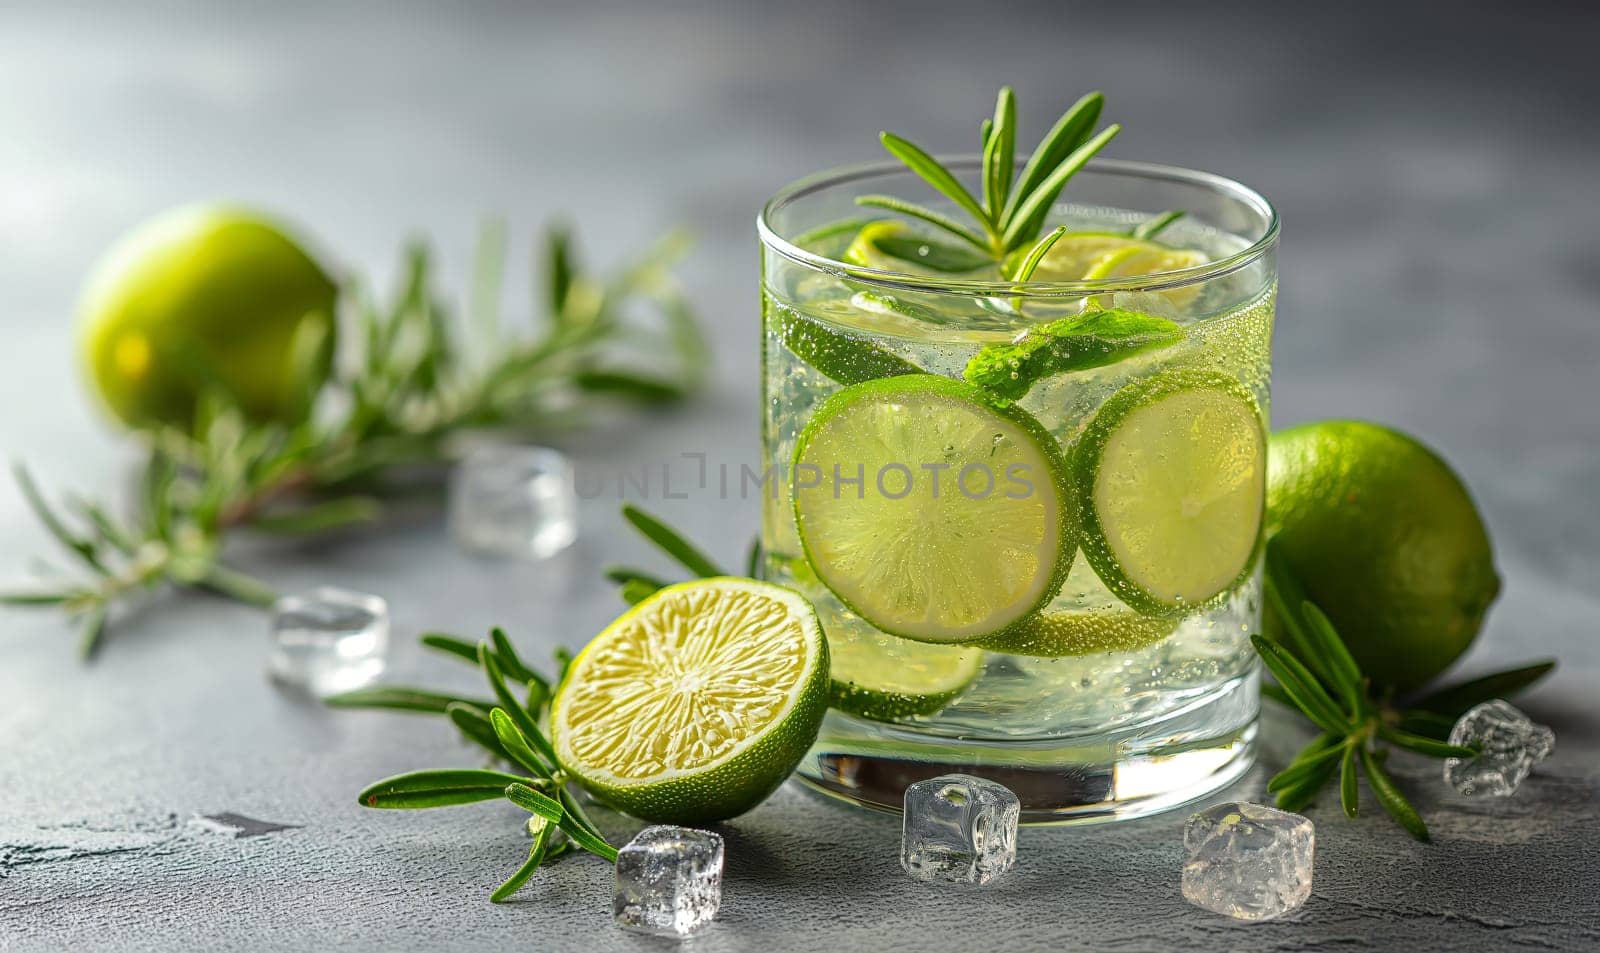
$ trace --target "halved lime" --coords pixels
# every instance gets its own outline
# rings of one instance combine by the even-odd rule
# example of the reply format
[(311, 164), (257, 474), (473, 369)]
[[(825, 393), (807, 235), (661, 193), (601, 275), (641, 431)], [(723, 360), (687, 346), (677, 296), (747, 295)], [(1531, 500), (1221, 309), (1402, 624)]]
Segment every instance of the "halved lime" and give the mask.
[(1247, 575), (1260, 543), (1266, 466), (1265, 439), (1254, 397), (1235, 379), (1213, 371), (1181, 369), (1133, 382), (1105, 401), (1072, 453), (1082, 512), (1085, 556), (1107, 587), (1129, 606), (1141, 612), (1161, 616), (1184, 614), (1231, 590)]
[(1205, 263), (1208, 259), (1202, 252), (1170, 246), (1154, 241), (1133, 238), (1125, 234), (1106, 232), (1068, 232), (1055, 242), (1040, 261), (1032, 276), (1035, 281), (1071, 281), (1094, 278), (1138, 277), (1189, 268)]
[(833, 708), (869, 719), (885, 721), (938, 712), (970, 685), (983, 669), (983, 651), (972, 647), (921, 643), (844, 626), (832, 626), (828, 635), (831, 671), (830, 703)]
[(815, 739), (826, 705), (829, 665), (826, 641), (812, 606), (793, 590), (752, 580), (714, 577), (663, 588), (638, 604), (602, 631), (573, 662), (551, 708), (550, 727), (556, 753), (563, 766), (598, 797), (644, 820), (681, 824), (703, 823), (732, 817), (757, 805), (782, 783)]
[(1093, 609), (1078, 611), (1045, 611), (982, 643), (983, 649), (1009, 654), (1053, 658), (1139, 650), (1167, 638), (1176, 628), (1177, 620), (1148, 616), (1120, 609)]
[(1034, 612), (1053, 596), (1067, 572), (1076, 543), (1076, 518), (1057, 443), (1033, 417), (965, 383), (924, 373), (867, 382), (839, 391), (817, 410), (799, 438), (790, 475), (797, 529), (806, 556), (819, 579), (852, 610), (886, 633), (927, 642), (968, 642), (992, 635)]

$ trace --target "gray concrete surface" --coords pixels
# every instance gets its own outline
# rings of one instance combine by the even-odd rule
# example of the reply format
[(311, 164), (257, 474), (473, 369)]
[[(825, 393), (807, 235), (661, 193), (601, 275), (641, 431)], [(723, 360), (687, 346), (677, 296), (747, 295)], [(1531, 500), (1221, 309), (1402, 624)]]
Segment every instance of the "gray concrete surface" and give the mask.
[[(725, 913), (693, 950), (1591, 949), (1600, 946), (1596, 717), (1600, 440), (1593, 369), (1599, 361), (1594, 31), (1580, 7), (1145, 6), (1132, 4), (687, 6), (586, 4), (584, 10), (409, 4), (0, 5), (0, 454), (26, 457), (50, 485), (100, 493), (118, 487), (135, 452), (97, 419), (78, 384), (69, 336), (77, 284), (97, 252), (132, 223), (173, 203), (220, 196), (265, 204), (301, 220), (349, 267), (387, 281), (400, 237), (417, 228), (433, 236), (457, 285), (480, 213), (504, 212), (524, 242), (540, 218), (562, 209), (579, 222), (595, 258), (609, 261), (671, 222), (688, 221), (703, 240), (685, 275), (715, 332), (719, 371), (712, 391), (682, 413), (633, 419), (568, 444), (597, 473), (697, 450), (737, 465), (756, 452), (755, 209), (784, 181), (822, 167), (870, 158), (884, 124), (948, 151), (968, 148), (1000, 82), (1016, 84), (1030, 135), (1084, 88), (1103, 87), (1126, 132), (1111, 152), (1231, 173), (1273, 197), (1285, 218), (1274, 412), (1279, 424), (1326, 416), (1374, 417), (1420, 433), (1460, 467), (1488, 515), (1507, 587), (1465, 669), (1554, 653), (1564, 667), (1525, 707), (1558, 729), (1557, 753), (1510, 802), (1459, 799), (1438, 784), (1431, 762), (1397, 761), (1438, 841), (1416, 846), (1380, 817), (1348, 822), (1326, 805), (1312, 810), (1320, 837), (1314, 897), (1293, 920), (1243, 928), (1187, 907), (1177, 894), (1181, 814), (1094, 830), (1025, 831), (1016, 875), (982, 895), (927, 891), (899, 874), (893, 821), (830, 806), (791, 788), (730, 825)], [(81, 669), (56, 618), (7, 610), (0, 618), (0, 949), (654, 949), (610, 926), (606, 866), (581, 857), (562, 862), (504, 908), (484, 900), (524, 851), (513, 810), (487, 807), (399, 815), (358, 810), (353, 792), (382, 775), (466, 757), (443, 725), (396, 715), (325, 712), (276, 692), (262, 676), (264, 618), (221, 600), (161, 597), (123, 625), (96, 666)], [(320, 543), (242, 543), (236, 561), (286, 589), (330, 582), (387, 594), (396, 612), (395, 678), (459, 685), (464, 673), (414, 650), (408, 633), (507, 624), (528, 648), (584, 641), (617, 607), (595, 567), (639, 550), (597, 500), (578, 548), (556, 566), (481, 564), (450, 548), (436, 510), (416, 509), (380, 529)], [(696, 498), (657, 506), (733, 559), (755, 522), (755, 503)], [(46, 544), (10, 487), (0, 490), (0, 577), (17, 576)], [(1265, 761), (1279, 764), (1297, 729), (1271, 720)], [(196, 816), (231, 814), (296, 826), (272, 831)], [(1232, 793), (1259, 795), (1259, 772)]]

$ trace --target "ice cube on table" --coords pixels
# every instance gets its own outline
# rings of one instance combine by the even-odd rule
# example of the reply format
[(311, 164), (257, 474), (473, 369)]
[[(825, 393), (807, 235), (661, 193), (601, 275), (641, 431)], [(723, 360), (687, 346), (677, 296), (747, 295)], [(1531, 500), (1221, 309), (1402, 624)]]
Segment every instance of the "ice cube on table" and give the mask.
[(1301, 906), (1309, 896), (1313, 880), (1314, 825), (1303, 816), (1248, 802), (1227, 802), (1191, 815), (1184, 830), (1185, 861), (1182, 874), (1182, 894), (1189, 903), (1240, 920), (1260, 920), (1279, 916)]
[(1534, 722), (1508, 702), (1496, 699), (1477, 705), (1465, 713), (1454, 725), (1449, 737), (1449, 744), (1479, 748), (1479, 756), (1469, 759), (1447, 758), (1442, 771), (1446, 782), (1464, 795), (1510, 796), (1531, 772), (1534, 764), (1548, 756), (1553, 750), (1554, 734), (1550, 728)]
[(683, 937), (696, 931), (715, 918), (719, 907), (724, 854), (723, 840), (718, 834), (676, 826), (660, 825), (645, 828), (620, 850), (615, 864), (614, 921), (627, 929), (669, 937)]
[(1017, 796), (1005, 786), (989, 780), (964, 774), (950, 774), (911, 784), (904, 793), (901, 864), (910, 876), (923, 882), (974, 885), (985, 885), (1006, 873), (1014, 865), (1020, 806)]
[(573, 465), (564, 454), (552, 449), (530, 446), (495, 445), (476, 448), (455, 466), (450, 477), (448, 517), (451, 534), (459, 546), (473, 553), (502, 558), (542, 559), (552, 556), (574, 542), (577, 532), (577, 500)]
[(389, 638), (389, 620), (387, 602), (379, 596), (324, 586), (305, 593), (282, 597), (275, 602), (271, 615), (271, 643), (268, 660), (269, 675), (281, 684), (321, 697), (360, 688), (376, 679), (384, 670)]

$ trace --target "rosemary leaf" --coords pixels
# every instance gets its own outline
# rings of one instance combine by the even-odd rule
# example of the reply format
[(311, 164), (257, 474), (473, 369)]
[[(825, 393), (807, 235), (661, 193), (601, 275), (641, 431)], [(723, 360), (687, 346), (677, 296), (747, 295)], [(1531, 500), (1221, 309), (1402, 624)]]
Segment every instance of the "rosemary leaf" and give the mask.
[(637, 582), (645, 584), (657, 589), (664, 587), (669, 583), (645, 571), (623, 566), (611, 566), (603, 570), (604, 577), (615, 584), (624, 585), (630, 582)]
[(1121, 131), (1121, 127), (1113, 124), (1079, 147), (1064, 161), (1053, 169), (1045, 180), (1019, 204), (1013, 216), (1009, 218), (1001, 240), (1002, 247), (1009, 250), (1033, 240), (1038, 234), (1051, 205), (1072, 176)]
[(860, 196), (854, 200), (857, 205), (880, 208), (919, 219), (935, 226), (963, 240), (979, 249), (992, 254), (992, 248), (986, 240), (956, 221), (938, 212), (893, 196), (872, 194)]
[(1366, 694), (1360, 669), (1341, 637), (1325, 614), (1315, 604), (1304, 600), (1301, 604), (1301, 614), (1305, 621), (1308, 631), (1315, 642), (1319, 657), (1323, 659), (1333, 678), (1335, 688), (1344, 695), (1348, 712), (1357, 716), (1367, 707), (1364, 701)]
[(1051, 172), (1070, 154), (1085, 142), (1099, 119), (1104, 105), (1104, 95), (1096, 90), (1082, 97), (1062, 115), (1041, 140), (1025, 165), (1003, 213), (1002, 222), (1009, 225), (1016, 219), (1018, 203), (1037, 190)]
[(1066, 226), (1060, 226), (1045, 236), (1029, 250), (1022, 260), (1011, 280), (1019, 283), (1028, 281), (1042, 260), (1054, 244), (1068, 232)]
[(419, 641), (424, 646), (454, 657), (464, 660), (476, 666), (478, 662), (478, 648), (476, 643), (443, 633), (426, 633), (420, 637)]
[(625, 519), (666, 553), (698, 577), (702, 578), (726, 575), (715, 563), (657, 518), (630, 504), (624, 504), (622, 510)]
[(496, 658), (507, 677), (518, 682), (536, 681), (548, 687), (545, 679), (526, 665), (521, 659), (503, 628), (495, 625), (490, 631), (490, 636)]
[(635, 605), (652, 595), (661, 588), (641, 579), (633, 579), (624, 583), (620, 590), (620, 595), (630, 605)]
[(551, 837), (557, 826), (536, 815), (530, 821), (540, 821), (534, 833), (534, 839), (527, 858), (517, 871), (492, 893), (490, 899), (494, 903), (500, 903), (510, 898), (526, 883), (545, 860)]
[(513, 782), (505, 787), (503, 794), (508, 800), (527, 811), (552, 823), (559, 823), (565, 816), (565, 812), (560, 802), (520, 782)]
[(1332, 777), (1339, 766), (1338, 759), (1329, 759), (1321, 763), (1317, 769), (1296, 783), (1280, 790), (1276, 796), (1276, 804), (1280, 809), (1293, 812), (1299, 812), (1312, 803), (1317, 795)]
[(999, 226), (1014, 170), (1014, 152), (1016, 133), (1016, 109), (1014, 91), (1009, 87), (1002, 87), (998, 95), (992, 128), (985, 138), (982, 163), (984, 202), (988, 222), (995, 227)]
[(1321, 771), (1325, 764), (1338, 757), (1343, 747), (1343, 738), (1325, 732), (1309, 745), (1283, 770), (1268, 780), (1267, 790), (1274, 793), (1294, 786), (1303, 780)]
[(1476, 757), (1478, 752), (1473, 748), (1454, 745), (1421, 735), (1415, 734), (1402, 729), (1380, 724), (1377, 730), (1380, 736), (1391, 743), (1412, 752), (1435, 758), (1459, 758), (1468, 759)]
[(419, 809), (466, 804), (503, 798), (508, 783), (527, 784), (529, 779), (487, 769), (438, 769), (407, 773), (376, 782), (360, 792), (358, 803), (366, 807), (385, 809)]
[(1341, 765), (1341, 781), (1340, 786), (1341, 806), (1347, 817), (1354, 818), (1358, 815), (1359, 801), (1358, 780), (1356, 766), (1357, 745), (1351, 744), (1344, 747)]
[[(524, 744), (530, 744), (537, 749), (543, 760), (535, 759), (543, 769), (537, 772), (548, 776), (553, 771), (557, 761), (549, 744), (525, 707), (516, 700), (506, 685), (502, 671), (497, 658), (487, 643), (479, 643), (479, 662), (500, 705), (521, 735)], [(501, 741), (510, 750), (515, 751), (502, 734)], [(496, 720), (496, 732), (500, 734), (499, 724)]]
[(109, 608), (108, 604), (102, 601), (93, 605), (88, 609), (82, 622), (79, 646), (80, 657), (86, 661), (92, 659), (98, 652), (106, 633)]
[(446, 713), (452, 704), (460, 704), (487, 711), (494, 703), (481, 700), (410, 687), (390, 685), (379, 685), (349, 691), (325, 698), (323, 703), (331, 707), (345, 708), (386, 709), (430, 713)]
[(553, 769), (542, 761), (533, 751), (528, 739), (504, 708), (496, 707), (489, 712), (490, 721), (496, 736), (504, 750), (511, 756), (513, 761), (534, 775), (549, 777)]
[(1130, 230), (1130, 237), (1141, 240), (1151, 240), (1171, 225), (1184, 217), (1188, 213), (1180, 210), (1169, 210), (1143, 222)]
[(255, 530), (271, 534), (296, 535), (320, 532), (376, 520), (382, 512), (382, 504), (373, 497), (357, 495), (333, 499), (281, 511), (268, 511), (252, 517), (248, 525)]
[(501, 743), (487, 714), (479, 706), (458, 702), (452, 702), (446, 706), (446, 713), (449, 718), (466, 739), (484, 748), (496, 758), (512, 764), (515, 760)]
[(1359, 750), (1362, 766), (1367, 775), (1369, 786), (1387, 812), (1412, 836), (1419, 841), (1427, 842), (1431, 839), (1426, 825), (1417, 811), (1398, 789), (1373, 754), (1363, 747)]
[(764, 575), (764, 551), (761, 539), (758, 534), (752, 541), (748, 549), (745, 562), (746, 576), (753, 579), (762, 579)]
[(1415, 701), (1412, 707), (1421, 711), (1454, 718), (1480, 703), (1491, 699), (1508, 697), (1521, 691), (1545, 676), (1555, 668), (1556, 660), (1545, 660), (1536, 663), (1479, 677), (1465, 682), (1441, 688)]
[(64, 547), (77, 556), (92, 569), (102, 574), (109, 574), (109, 570), (101, 560), (92, 541), (83, 538), (72, 532), (48, 504), (25, 465), (17, 461), (13, 463), (13, 474), (26, 502), (44, 528)]
[(914, 144), (889, 132), (884, 132), (879, 136), (884, 148), (901, 161), (926, 182), (981, 222), (989, 221), (986, 213), (979, 203), (955, 177), (952, 173), (930, 155)]
[(1348, 718), (1328, 696), (1315, 679), (1293, 656), (1279, 646), (1259, 636), (1251, 636), (1251, 640), (1262, 659), (1299, 710), (1325, 731), (1342, 734), (1348, 733), (1352, 727)]

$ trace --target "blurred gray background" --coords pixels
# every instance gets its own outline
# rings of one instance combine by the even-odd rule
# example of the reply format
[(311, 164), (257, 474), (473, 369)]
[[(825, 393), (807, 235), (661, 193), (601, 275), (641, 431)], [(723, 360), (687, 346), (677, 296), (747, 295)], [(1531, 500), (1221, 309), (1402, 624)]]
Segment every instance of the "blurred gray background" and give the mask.
[[(342, 267), (387, 289), (403, 237), (429, 235), (457, 289), (482, 217), (504, 215), (525, 261), (536, 225), (558, 214), (576, 222), (591, 261), (613, 262), (677, 222), (701, 238), (682, 274), (711, 329), (718, 361), (713, 388), (682, 411), (636, 417), (564, 444), (599, 473), (699, 450), (736, 465), (756, 454), (757, 316), (754, 216), (765, 196), (800, 174), (880, 156), (875, 134), (886, 126), (942, 152), (970, 151), (999, 84), (1017, 88), (1026, 143), (1085, 89), (1102, 88), (1124, 133), (1107, 152), (1236, 176), (1274, 200), (1284, 220), (1273, 414), (1276, 425), (1335, 415), (1377, 419), (1419, 434), (1457, 466), (1487, 514), (1506, 587), (1467, 668), (1554, 653), (1564, 669), (1528, 707), (1559, 730), (1558, 755), (1514, 802), (1487, 805), (1448, 796), (1422, 761), (1402, 766), (1442, 843), (1418, 848), (1378, 817), (1347, 823), (1320, 807), (1318, 892), (1295, 922), (1237, 930), (1177, 900), (1178, 815), (1109, 830), (1025, 832), (1019, 874), (982, 900), (931, 893), (904, 882), (894, 861), (894, 822), (825, 806), (792, 789), (731, 826), (726, 913), (695, 949), (962, 949), (979, 943), (1057, 949), (1073, 939), (1098, 949), (1352, 947), (1439, 949), (1596, 946), (1600, 885), (1587, 852), (1600, 844), (1591, 681), (1600, 671), (1600, 539), (1596, 305), (1600, 292), (1597, 16), (1589, 5), (991, 4), (585, 4), (583, 8), (410, 2), (375, 4), (0, 4), (0, 455), (25, 458), (50, 488), (112, 493), (137, 454), (98, 417), (80, 385), (71, 334), (79, 283), (99, 253), (124, 230), (170, 205), (211, 198), (254, 203), (292, 218)], [(352, 793), (377, 776), (462, 758), (444, 726), (373, 714), (329, 714), (276, 693), (260, 675), (265, 621), (253, 611), (202, 597), (162, 598), (118, 631), (95, 667), (76, 665), (69, 631), (51, 615), (0, 613), (0, 949), (408, 947), (649, 947), (610, 928), (604, 865), (569, 860), (504, 909), (482, 900), (523, 851), (511, 815), (490, 809), (397, 817), (357, 811)], [(543, 567), (482, 564), (453, 550), (433, 509), (330, 542), (240, 545), (236, 561), (287, 590), (328, 581), (388, 595), (396, 613), (395, 677), (446, 685), (465, 676), (410, 647), (416, 630), (507, 624), (527, 646), (583, 643), (618, 607), (595, 567), (643, 551), (620, 531), (609, 501), (595, 502), (575, 551)], [(699, 499), (655, 505), (732, 562), (756, 524), (756, 503)], [(0, 488), (0, 579), (20, 576), (46, 542), (9, 485)], [(303, 827), (233, 840), (189, 820), (226, 809)], [(512, 268), (511, 312), (526, 316), (526, 273)], [(1268, 763), (1296, 737), (1269, 720)], [(1255, 775), (1237, 793), (1261, 796)]]

